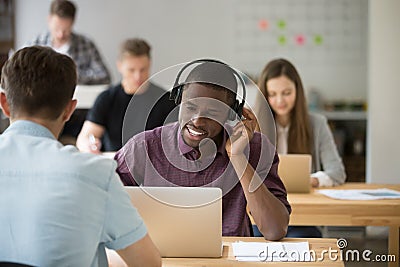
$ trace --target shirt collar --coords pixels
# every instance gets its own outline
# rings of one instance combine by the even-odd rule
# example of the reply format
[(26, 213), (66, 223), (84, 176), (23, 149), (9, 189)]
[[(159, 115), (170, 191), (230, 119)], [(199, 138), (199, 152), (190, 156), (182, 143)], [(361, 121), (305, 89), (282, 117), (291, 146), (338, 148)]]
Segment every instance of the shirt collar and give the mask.
[[(179, 127), (177, 132), (178, 144), (178, 145), (181, 155), (184, 155), (196, 150), (196, 149), (191, 147), (185, 143), (182, 137), (180, 126)], [(224, 155), (226, 154), (226, 150), (225, 148), (226, 142), (228, 138), (228, 135), (227, 130), (231, 129), (229, 128), (226, 130), (224, 130), (223, 139), (221, 144), (218, 148), (217, 146), (217, 153)]]
[(33, 136), (48, 138), (56, 140), (56, 139), (49, 129), (41, 125), (31, 121), (25, 120), (18, 120), (14, 122), (4, 131), (4, 134), (9, 133), (16, 132), (19, 134), (25, 134)]
[(276, 123), (277, 131), (280, 133), (287, 133), (289, 130), (290, 124), (288, 124), (288, 125), (284, 127), (278, 123)]

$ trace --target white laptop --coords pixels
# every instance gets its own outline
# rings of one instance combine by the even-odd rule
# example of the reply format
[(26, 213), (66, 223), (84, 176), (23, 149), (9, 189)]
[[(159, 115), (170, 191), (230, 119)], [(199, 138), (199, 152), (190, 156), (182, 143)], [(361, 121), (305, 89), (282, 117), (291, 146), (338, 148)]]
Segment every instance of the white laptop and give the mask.
[(200, 187), (134, 187), (124, 187), (130, 196), (132, 204), (135, 206), (142, 217), (147, 227), (150, 236), (160, 252), (162, 257), (218, 257), (222, 256), (222, 191), (220, 188)]
[(103, 84), (99, 85), (77, 85), (77, 86), (75, 90), (73, 98), (78, 100), (76, 109), (90, 109), (93, 105), (98, 95), (109, 87), (109, 85), (107, 84)]
[(307, 154), (279, 154), (280, 161), (278, 167), (278, 173), (284, 184), (288, 193), (309, 193), (311, 187), (310, 183), (311, 165), (311, 155)]

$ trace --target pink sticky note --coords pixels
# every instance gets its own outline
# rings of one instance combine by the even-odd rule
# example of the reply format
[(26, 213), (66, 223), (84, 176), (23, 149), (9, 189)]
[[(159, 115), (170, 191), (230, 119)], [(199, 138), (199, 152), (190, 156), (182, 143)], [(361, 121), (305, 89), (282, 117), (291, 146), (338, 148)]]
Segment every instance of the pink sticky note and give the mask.
[(300, 45), (304, 45), (305, 41), (305, 36), (301, 34), (298, 34), (295, 38), (295, 40), (296, 44), (302, 46)]
[(264, 30), (268, 29), (269, 24), (267, 20), (263, 19), (260, 19), (258, 23), (258, 26), (260, 30)]

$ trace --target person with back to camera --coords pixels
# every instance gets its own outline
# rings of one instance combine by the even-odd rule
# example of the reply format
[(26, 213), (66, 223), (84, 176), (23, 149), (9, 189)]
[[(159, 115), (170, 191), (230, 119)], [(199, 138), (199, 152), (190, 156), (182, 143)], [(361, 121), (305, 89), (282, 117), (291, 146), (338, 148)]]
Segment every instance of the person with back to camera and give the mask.
[[(209, 186), (221, 188), (223, 193), (222, 232), (224, 236), (252, 236), (252, 231), (250, 219), (246, 211), (247, 206), (266, 239), (278, 240), (285, 236), (291, 210), (286, 198), (286, 190), (277, 173), (278, 157), (273, 146), (266, 136), (254, 131), (256, 123), (253, 113), (248, 109), (243, 107), (245, 100), (240, 103), (236, 98), (238, 86), (236, 78), (240, 79), (245, 94), (245, 85), (239, 74), (225, 63), (208, 59), (192, 61), (183, 67), (176, 78), (171, 97), (179, 107), (179, 121), (174, 123), (135, 135), (117, 153), (115, 157), (118, 163), (117, 171), (125, 185), (134, 186)], [(190, 72), (183, 84), (178, 81), (183, 70), (197, 64)], [(227, 125), (227, 120), (239, 122), (233, 127)]]
[[(325, 117), (319, 114), (309, 113), (306, 102), (303, 85), (299, 74), (294, 66), (288, 61), (284, 59), (276, 59), (271, 61), (266, 65), (261, 74), (258, 82), (258, 86), (269, 105), (271, 109), (276, 122), (277, 142), (276, 149), (279, 154), (312, 154), (312, 173), (310, 179), (310, 184), (314, 187), (333, 186), (343, 184), (346, 178), (344, 167), (333, 138), (332, 133)], [(287, 236), (294, 237), (321, 237), (320, 231), (315, 227), (289, 227)], [(264, 123), (260, 120), (259, 124)]]
[(136, 38), (126, 40), (122, 43), (117, 63), (118, 69), (122, 76), (122, 82), (101, 93), (97, 98), (94, 105), (89, 112), (77, 140), (77, 146), (82, 152), (100, 153), (100, 150), (105, 151), (118, 151), (122, 146), (122, 132), (125, 113), (129, 107), (134, 114), (129, 121), (129, 137), (137, 133), (155, 128), (163, 125), (165, 120), (175, 107), (174, 102), (169, 100), (167, 91), (151, 82), (147, 82), (150, 74), (151, 56), (150, 57), (151, 47), (145, 40)]
[(64, 146), (56, 140), (66, 122), (70, 117), (78, 101), (72, 99), (76, 85), (77, 76), (75, 64), (70, 57), (58, 53), (47, 47), (34, 46), (24, 48), (16, 52), (5, 64), (2, 70), (0, 100), (1, 107), (5, 115), (10, 118), (11, 124), (0, 137), (0, 216), (0, 262), (10, 262), (36, 266), (108, 266), (105, 248), (116, 250), (129, 266), (161, 266), (160, 254), (147, 233), (147, 229), (137, 211), (132, 207), (129, 197), (115, 171), (116, 164), (113, 160), (89, 154), (80, 153), (74, 146)]

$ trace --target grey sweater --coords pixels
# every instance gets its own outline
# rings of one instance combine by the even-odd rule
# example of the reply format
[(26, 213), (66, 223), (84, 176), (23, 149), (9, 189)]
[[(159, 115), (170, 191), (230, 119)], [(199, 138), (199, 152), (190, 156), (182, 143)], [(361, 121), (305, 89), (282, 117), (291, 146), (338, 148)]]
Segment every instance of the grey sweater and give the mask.
[(341, 157), (339, 156), (337, 148), (333, 138), (333, 136), (326, 119), (323, 115), (312, 113), (309, 114), (310, 122), (312, 127), (314, 144), (314, 148), (312, 154), (312, 172), (323, 171), (333, 180), (333, 184), (336, 185), (342, 184), (345, 182), (346, 176), (343, 163)]

